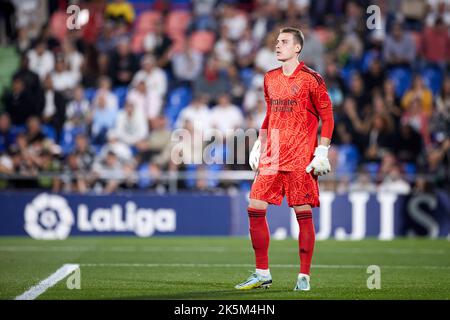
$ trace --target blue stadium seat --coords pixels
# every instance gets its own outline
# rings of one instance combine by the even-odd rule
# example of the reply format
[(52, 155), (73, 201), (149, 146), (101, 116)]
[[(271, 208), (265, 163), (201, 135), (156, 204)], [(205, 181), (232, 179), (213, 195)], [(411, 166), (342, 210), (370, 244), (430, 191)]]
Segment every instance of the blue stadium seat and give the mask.
[(372, 180), (375, 180), (380, 167), (380, 164), (376, 162), (371, 162), (364, 164), (364, 166), (363, 166), (365, 170), (370, 176)]
[(84, 90), (86, 99), (90, 102), (94, 99), (96, 92), (97, 89), (93, 87), (89, 88), (85, 88)]
[(137, 184), (140, 189), (144, 189), (148, 188), (154, 183), (153, 179), (149, 174), (148, 165), (150, 164), (147, 162), (145, 162), (138, 167), (137, 172), (138, 176), (138, 180)]
[(13, 125), (11, 128), (11, 132), (14, 137), (21, 133), (24, 133), (26, 130), (26, 126), (24, 125)]
[(346, 66), (341, 69), (341, 73), (340, 74), (345, 83), (346, 87), (349, 88), (350, 86), (352, 76), (356, 71), (357, 73), (357, 69), (352, 66)]
[(252, 68), (245, 68), (239, 71), (241, 80), (246, 88), (250, 88), (254, 73)]
[(378, 52), (374, 50), (370, 50), (365, 52), (361, 60), (361, 64), (360, 68), (362, 72), (367, 72), (373, 60), (379, 58), (379, 54)]
[(192, 98), (192, 93), (190, 88), (186, 87), (179, 87), (169, 92), (166, 108), (165, 114), (168, 120), (170, 127), (172, 128), (181, 110), (185, 107), (191, 102)]
[(393, 68), (395, 69), (390, 70), (388, 74), (388, 78), (392, 80), (395, 84), (396, 92), (397, 97), (402, 97), (406, 91), (410, 88), (412, 80), (412, 74), (410, 70), (406, 68)]
[(82, 134), (85, 133), (83, 127), (76, 127), (72, 128), (64, 128), (61, 135), (59, 144), (61, 147), (63, 154), (66, 155), (73, 151), (75, 143), (75, 139), (78, 134)]
[(54, 141), (56, 141), (56, 130), (52, 126), (46, 125), (42, 125), (41, 128), (43, 134), (48, 138)]
[(435, 95), (439, 94), (442, 85), (443, 79), (443, 75), (442, 71), (438, 67), (432, 66), (427, 66), (422, 70), (421, 74), (423, 78), (425, 85), (432, 91), (433, 95)]
[(120, 109), (124, 107), (125, 102), (128, 91), (128, 87), (124, 86), (122, 87), (117, 87), (113, 88), (113, 93), (117, 96)]

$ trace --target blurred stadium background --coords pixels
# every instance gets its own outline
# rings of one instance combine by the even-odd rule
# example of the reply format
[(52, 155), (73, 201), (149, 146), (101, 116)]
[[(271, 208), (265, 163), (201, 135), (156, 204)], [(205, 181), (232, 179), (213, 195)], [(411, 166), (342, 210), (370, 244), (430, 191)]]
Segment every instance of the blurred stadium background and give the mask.
[[(281, 26), (297, 26), (304, 32), (306, 41), (300, 58), (325, 78), (334, 109), (335, 127), (330, 155), (332, 173), (320, 179), (322, 209), (313, 209), (318, 239), (359, 240), (370, 238), (385, 240), (415, 236), (444, 239), (428, 242), (401, 240), (391, 255), (400, 254), (396, 263), (420, 263), (420, 253), (430, 256), (423, 264), (443, 267), (445, 278), (436, 278), (436, 283), (449, 283), (450, 195), (450, 0), (376, 1), (328, 0), (222, 0), (124, 1), (0, 0), (0, 199), (2, 204), (0, 235), (24, 237), (0, 239), (2, 259), (2, 298), (13, 296), (37, 280), (29, 276), (28, 282), (17, 284), (7, 276), (18, 266), (7, 259), (29, 252), (50, 254), (64, 252), (63, 241), (48, 246), (28, 239), (64, 239), (73, 235), (98, 236), (247, 236), (247, 197), (254, 175), (248, 164), (248, 153), (253, 141), (247, 138), (243, 147), (234, 156), (234, 164), (177, 165), (171, 160), (172, 134), (179, 127), (194, 132), (215, 128), (225, 133), (229, 129), (259, 129), (265, 115), (265, 104), (262, 89), (263, 73), (278, 66), (274, 52), (275, 39)], [(269, 221), (274, 239), (291, 239), (299, 232), (285, 202), (282, 207), (269, 209)], [(93, 237), (78, 245), (68, 241), (69, 252), (98, 252), (89, 259), (119, 259), (115, 254), (101, 254), (110, 245)], [(369, 240), (359, 250), (346, 252), (387, 252), (389, 246), (384, 242)], [(194, 241), (199, 251), (213, 252), (214, 241), (206, 237)], [(159, 244), (162, 252), (183, 251), (175, 239), (168, 239), (168, 244)], [(201, 145), (182, 155), (187, 159), (199, 159), (207, 146)], [(251, 264), (251, 245), (242, 239), (249, 259), (242, 262)], [(329, 240), (329, 252), (339, 251), (340, 243)], [(448, 292), (434, 291), (434, 297), (449, 297)], [(226, 256), (215, 261), (222, 264), (234, 259)], [(56, 268), (41, 269), (42, 278)], [(327, 263), (356, 262), (339, 258)], [(207, 295), (181, 296), (172, 297), (211, 298)], [(224, 141), (223, 160), (230, 153)], [(227, 237), (216, 246), (227, 248)], [(198, 252), (194, 262), (201, 262), (204, 257)], [(368, 22), (375, 12), (375, 28)], [(66, 252), (68, 260), (81, 259)], [(289, 246), (295, 260), (294, 241)], [(139, 258), (125, 257), (130, 264)], [(366, 10), (376, 4), (375, 11)]]

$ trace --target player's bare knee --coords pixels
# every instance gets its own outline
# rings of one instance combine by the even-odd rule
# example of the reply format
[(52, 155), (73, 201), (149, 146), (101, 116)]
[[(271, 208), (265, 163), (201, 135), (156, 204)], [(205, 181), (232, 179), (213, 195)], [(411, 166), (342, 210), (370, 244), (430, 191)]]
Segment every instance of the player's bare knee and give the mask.
[(293, 207), (295, 212), (309, 211), (313, 210), (312, 209), (310, 205), (302, 205), (298, 206), (295, 206)]
[(250, 199), (249, 202), (249, 207), (255, 209), (262, 210), (266, 210), (268, 206), (268, 203), (264, 201), (255, 199)]

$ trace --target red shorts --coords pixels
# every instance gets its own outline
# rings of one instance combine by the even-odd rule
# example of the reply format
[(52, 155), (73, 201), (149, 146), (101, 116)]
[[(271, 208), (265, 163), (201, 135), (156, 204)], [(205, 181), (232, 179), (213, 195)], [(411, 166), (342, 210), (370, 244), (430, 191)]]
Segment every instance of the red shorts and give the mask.
[(319, 196), (319, 191), (317, 179), (312, 173), (308, 174), (305, 170), (300, 170), (298, 171), (287, 171), (257, 172), (251, 188), (250, 199), (255, 199), (264, 201), (276, 205), (281, 205), (284, 195), (286, 195), (289, 207), (304, 205), (309, 205), (312, 207), (320, 207)]

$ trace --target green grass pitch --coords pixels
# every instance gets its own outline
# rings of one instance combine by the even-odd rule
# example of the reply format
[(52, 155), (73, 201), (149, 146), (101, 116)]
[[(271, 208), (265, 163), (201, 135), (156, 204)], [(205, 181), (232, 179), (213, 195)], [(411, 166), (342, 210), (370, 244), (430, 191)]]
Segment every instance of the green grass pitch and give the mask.
[[(293, 239), (276, 241), (272, 239), (269, 252), (273, 285), (267, 290), (238, 291), (233, 288), (235, 284), (245, 279), (254, 268), (252, 250), (250, 240), (245, 238), (197, 237), (157, 237), (144, 239), (129, 237), (74, 237), (64, 241), (39, 241), (25, 238), (1, 237), (0, 242), (0, 299), (13, 299), (50, 276), (64, 264), (72, 263), (80, 265), (80, 289), (67, 289), (67, 276), (36, 298), (39, 299), (215, 299), (219, 300), (234, 299), (438, 299), (450, 299), (450, 244), (449, 240), (401, 239), (390, 241), (367, 240), (361, 241), (341, 241), (329, 240), (316, 242), (311, 279), (312, 290), (308, 292), (296, 292), (292, 290), (295, 285), (298, 267), (297, 242)], [(366, 271), (369, 265), (378, 265), (381, 271), (381, 288), (369, 290), (366, 281), (371, 275)]]

